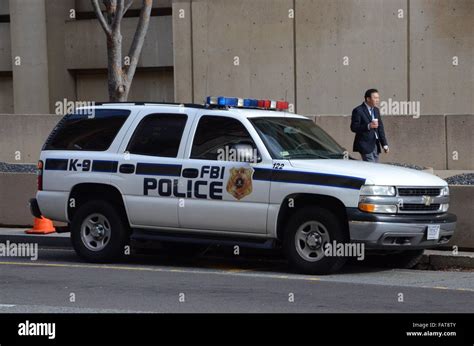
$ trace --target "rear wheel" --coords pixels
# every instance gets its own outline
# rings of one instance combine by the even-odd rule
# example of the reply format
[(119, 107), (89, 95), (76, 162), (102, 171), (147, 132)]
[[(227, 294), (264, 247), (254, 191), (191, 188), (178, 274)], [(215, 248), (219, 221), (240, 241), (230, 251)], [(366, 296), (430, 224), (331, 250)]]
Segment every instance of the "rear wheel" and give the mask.
[(346, 261), (345, 257), (339, 256), (327, 257), (324, 252), (326, 244), (331, 244), (334, 240), (337, 243), (343, 243), (347, 241), (342, 224), (334, 214), (329, 210), (318, 207), (309, 207), (297, 211), (292, 215), (286, 226), (284, 241), (284, 249), (290, 265), (296, 271), (307, 274), (326, 274), (334, 272), (340, 269)]
[(71, 238), (73, 247), (79, 256), (89, 262), (108, 262), (116, 260), (122, 257), (125, 252), (125, 246), (129, 244), (129, 228), (126, 222), (117, 211), (115, 206), (105, 201), (96, 200), (84, 203), (75, 214), (71, 223)]

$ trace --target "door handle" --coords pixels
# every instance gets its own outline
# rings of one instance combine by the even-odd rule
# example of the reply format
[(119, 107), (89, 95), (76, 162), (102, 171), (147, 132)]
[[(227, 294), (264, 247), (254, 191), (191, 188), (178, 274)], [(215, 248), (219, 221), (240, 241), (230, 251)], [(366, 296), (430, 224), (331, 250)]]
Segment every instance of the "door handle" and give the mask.
[(185, 168), (187, 169), (183, 169), (182, 174), (183, 177), (186, 178), (197, 178), (199, 174), (199, 173), (198, 169), (190, 168)]
[(121, 164), (119, 168), (119, 172), (125, 174), (133, 174), (135, 171), (135, 165), (131, 164)]

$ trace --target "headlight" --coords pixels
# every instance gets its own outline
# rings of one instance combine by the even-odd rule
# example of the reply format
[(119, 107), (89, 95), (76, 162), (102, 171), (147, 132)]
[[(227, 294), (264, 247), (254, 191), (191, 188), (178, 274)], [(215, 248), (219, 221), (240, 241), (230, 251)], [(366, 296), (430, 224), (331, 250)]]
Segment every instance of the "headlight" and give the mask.
[(440, 211), (445, 212), (447, 212), (449, 208), (449, 204), (447, 203), (443, 204), (441, 204), (441, 206)]
[(396, 192), (396, 190), (394, 186), (385, 186), (369, 185), (365, 185), (361, 187), (360, 194), (362, 196), (395, 196)]
[(450, 187), (446, 186), (442, 188), (441, 191), (441, 196), (449, 196), (449, 188)]

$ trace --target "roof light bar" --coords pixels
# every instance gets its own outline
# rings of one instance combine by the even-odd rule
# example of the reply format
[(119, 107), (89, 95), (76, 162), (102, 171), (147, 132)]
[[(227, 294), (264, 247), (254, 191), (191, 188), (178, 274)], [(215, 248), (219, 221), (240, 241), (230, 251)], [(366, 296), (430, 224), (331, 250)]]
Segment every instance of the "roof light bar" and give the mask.
[(289, 109), (289, 103), (286, 101), (248, 99), (229, 97), (217, 96), (219, 97), (212, 96), (208, 96), (205, 102), (207, 106), (230, 107), (245, 108), (254, 108), (270, 110), (276, 110), (283, 111)]

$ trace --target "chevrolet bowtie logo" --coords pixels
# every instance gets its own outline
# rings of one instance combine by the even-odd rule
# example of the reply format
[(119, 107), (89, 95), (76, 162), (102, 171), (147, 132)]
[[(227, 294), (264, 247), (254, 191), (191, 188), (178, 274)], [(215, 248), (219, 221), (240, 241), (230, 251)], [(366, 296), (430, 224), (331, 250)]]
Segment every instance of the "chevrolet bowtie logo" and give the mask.
[(422, 199), (425, 206), (430, 206), (433, 201), (433, 198), (429, 196), (424, 195), (423, 197), (422, 195)]

